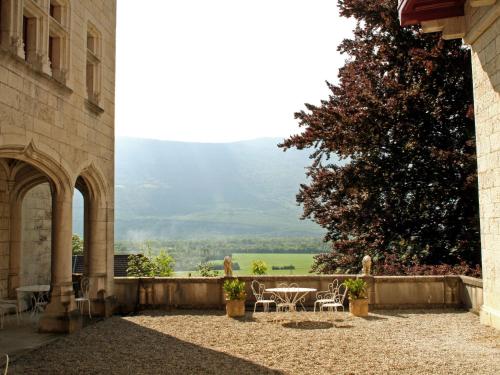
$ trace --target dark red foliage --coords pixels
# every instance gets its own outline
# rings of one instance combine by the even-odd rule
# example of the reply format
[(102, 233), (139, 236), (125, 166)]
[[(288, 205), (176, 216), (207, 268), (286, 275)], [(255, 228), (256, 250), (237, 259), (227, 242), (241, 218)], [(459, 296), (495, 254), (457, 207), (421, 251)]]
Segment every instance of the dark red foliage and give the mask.
[[(382, 264), (376, 269), (387, 270), (392, 267), (393, 272), (422, 272), (428, 264), (443, 269), (455, 264), (466, 264), (473, 268), (480, 262), (480, 253), (474, 123), (472, 116), (472, 83), (469, 51), (461, 45), (461, 41), (443, 41), (438, 34), (422, 34), (417, 27), (401, 28), (398, 21), (397, 0), (341, 0), (339, 4), (341, 14), (358, 20), (353, 39), (345, 39), (337, 49), (348, 56), (345, 66), (339, 71), (339, 85), (327, 83), (331, 91), (330, 97), (318, 106), (306, 104), (306, 109), (295, 114), (304, 132), (287, 138), (280, 146), (284, 148), (312, 149), (312, 164), (308, 169), (308, 184), (301, 185), (297, 200), (304, 208), (303, 217), (312, 219), (327, 230), (325, 239), (333, 243), (332, 253), (316, 256), (315, 272), (359, 271), (363, 254), (369, 254)], [(395, 262), (386, 263), (387, 254), (395, 256), (401, 264), (400, 271), (395, 269)]]

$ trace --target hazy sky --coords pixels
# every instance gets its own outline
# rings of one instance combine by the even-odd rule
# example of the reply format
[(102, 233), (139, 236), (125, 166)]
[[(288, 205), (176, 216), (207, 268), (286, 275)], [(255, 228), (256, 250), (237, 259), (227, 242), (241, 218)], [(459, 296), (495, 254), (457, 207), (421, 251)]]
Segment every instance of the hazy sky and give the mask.
[(353, 22), (339, 17), (335, 0), (146, 0), (136, 1), (124, 0), (118, 2), (116, 115), (116, 135), (175, 140), (205, 142), (222, 142), (276, 136), (283, 137), (299, 131), (293, 116), (307, 102), (315, 104), (329, 95), (324, 80), (334, 81), (345, 58), (335, 50), (343, 38), (350, 36)]

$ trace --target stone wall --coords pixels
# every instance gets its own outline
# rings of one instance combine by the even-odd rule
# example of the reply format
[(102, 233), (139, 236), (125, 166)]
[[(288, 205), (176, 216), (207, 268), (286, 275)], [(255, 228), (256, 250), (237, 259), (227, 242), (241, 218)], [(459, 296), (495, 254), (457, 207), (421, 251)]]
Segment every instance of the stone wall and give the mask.
[(477, 144), (480, 215), (484, 303), (481, 314), (482, 323), (494, 326), (500, 329), (500, 17), (500, 3), (496, 4), (488, 7), (466, 7), (466, 20), (467, 28), (464, 41), (472, 47), (472, 62), (474, 85), (474, 98)]
[(0, 167), (0, 298), (6, 298), (8, 294), (9, 260), (10, 262), (9, 249), (9, 212), (8, 189), (7, 177), (4, 172)]
[[(113, 296), (114, 214), (114, 143), (116, 0), (68, 0), (58, 1), (42, 0), (1, 0), (0, 51), (0, 167), (5, 169), (10, 190), (5, 190), (0, 176), (0, 297), (5, 295), (6, 282), (9, 295), (14, 296), (16, 287), (21, 284), (22, 268), (26, 269), (25, 277), (38, 267), (47, 273), (46, 256), (36, 252), (34, 246), (46, 250), (50, 244), (39, 235), (30, 235), (20, 222), (20, 200), (25, 192), (40, 183), (51, 181), (54, 209), (52, 221), (54, 227), (52, 244), (51, 314), (45, 314), (50, 323), (43, 324), (48, 330), (55, 331), (58, 324), (69, 326), (68, 314), (77, 311), (70, 285), (71, 275), (71, 200), (74, 186), (85, 191), (89, 208), (87, 216), (90, 290), (95, 315), (111, 311), (103, 301)], [(24, 248), (25, 256), (20, 260), (21, 231), (27, 235)], [(7, 223), (2, 221), (3, 203), (11, 201), (6, 213)], [(39, 233), (47, 230), (50, 224), (42, 221)], [(32, 229), (38, 223), (26, 223)], [(39, 281), (47, 278), (40, 275)], [(23, 22), (23, 14), (28, 16)]]
[(22, 237), (20, 277), (20, 285), (50, 284), (51, 256), (51, 226), (52, 204), (50, 187), (47, 182), (37, 186), (30, 190), (26, 195), (23, 201), (22, 208)]
[[(481, 299), (481, 280), (456, 276), (443, 276), (385, 277), (364, 277), (369, 285), (369, 300), (372, 309), (433, 308), (461, 307), (478, 312)], [(225, 304), (222, 288), (224, 277), (211, 278), (195, 277), (191, 278), (115, 278), (115, 294), (117, 298), (117, 312), (127, 313), (143, 307), (166, 308), (223, 309)], [(247, 308), (252, 308), (255, 301), (250, 286), (252, 280), (256, 279), (265, 284), (266, 288), (275, 287), (282, 283), (295, 283), (302, 287), (308, 287), (320, 290), (326, 290), (335, 277), (340, 282), (354, 275), (308, 275), (306, 276), (280, 276), (238, 277), (246, 282)], [(315, 293), (310, 294), (306, 298), (305, 305), (311, 307), (315, 300)]]
[(460, 299), (464, 307), (473, 312), (479, 314), (483, 303), (483, 280), (465, 276), (460, 276), (462, 281), (460, 291)]

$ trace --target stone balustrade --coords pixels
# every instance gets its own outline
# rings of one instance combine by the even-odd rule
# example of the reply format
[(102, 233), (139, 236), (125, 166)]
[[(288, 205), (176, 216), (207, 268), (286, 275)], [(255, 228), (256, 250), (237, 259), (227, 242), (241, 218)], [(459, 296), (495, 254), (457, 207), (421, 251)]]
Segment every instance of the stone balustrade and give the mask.
[[(482, 303), (482, 280), (463, 276), (361, 276), (367, 281), (370, 306), (374, 309), (431, 308), (461, 307), (478, 313)], [(150, 308), (169, 309), (173, 308), (186, 309), (223, 309), (225, 302), (222, 287), (225, 277), (208, 278), (204, 277), (133, 278), (116, 277), (114, 293), (117, 299), (117, 313), (125, 313), (144, 308)], [(276, 287), (281, 283), (295, 283), (302, 287), (308, 287), (326, 291), (330, 282), (337, 278), (340, 282), (348, 278), (356, 277), (356, 275), (313, 275), (289, 276), (244, 276), (238, 278), (246, 282), (247, 297), (246, 302), (247, 307), (253, 306), (255, 300), (250, 287), (251, 281), (256, 279), (265, 284), (267, 288)], [(315, 299), (315, 293), (310, 294), (306, 298), (305, 305), (311, 308)]]

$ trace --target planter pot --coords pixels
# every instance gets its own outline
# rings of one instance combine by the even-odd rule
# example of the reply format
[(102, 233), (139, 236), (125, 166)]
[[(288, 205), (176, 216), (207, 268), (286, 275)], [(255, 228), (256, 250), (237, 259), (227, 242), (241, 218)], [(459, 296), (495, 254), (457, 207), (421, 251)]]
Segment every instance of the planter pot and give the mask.
[(368, 299), (367, 298), (363, 299), (349, 300), (349, 310), (352, 315), (362, 317), (368, 316), (369, 308)]
[(227, 316), (230, 317), (243, 317), (245, 314), (245, 301), (243, 300), (226, 300), (226, 308)]

